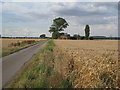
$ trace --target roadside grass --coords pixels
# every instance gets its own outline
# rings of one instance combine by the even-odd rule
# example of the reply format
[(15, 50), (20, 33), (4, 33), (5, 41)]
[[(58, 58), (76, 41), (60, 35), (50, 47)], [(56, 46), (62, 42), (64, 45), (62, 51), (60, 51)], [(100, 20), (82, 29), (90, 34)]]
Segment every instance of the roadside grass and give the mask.
[(72, 88), (72, 82), (68, 79), (61, 81), (60, 84), (60, 88)]
[(3, 57), (16, 52), (31, 46), (36, 44), (42, 41), (37, 41), (30, 44), (27, 44), (27, 43), (17, 46), (8, 47), (6, 48), (2, 48), (2, 54), (1, 52), (2, 56), (1, 54), (0, 57)]
[(40, 49), (40, 51), (35, 55), (34, 55), (28, 65), (26, 65), (26, 66), (23, 70), (20, 75), (16, 76), (16, 78), (6, 87), (9, 88), (71, 88), (72, 86), (72, 82), (68, 79), (64, 78), (64, 76), (62, 74), (55, 70), (56, 66), (55, 68), (56, 57), (55, 59), (57, 52), (55, 55), (54, 50), (55, 46), (54, 41), (50, 40), (44, 47), (45, 48)]

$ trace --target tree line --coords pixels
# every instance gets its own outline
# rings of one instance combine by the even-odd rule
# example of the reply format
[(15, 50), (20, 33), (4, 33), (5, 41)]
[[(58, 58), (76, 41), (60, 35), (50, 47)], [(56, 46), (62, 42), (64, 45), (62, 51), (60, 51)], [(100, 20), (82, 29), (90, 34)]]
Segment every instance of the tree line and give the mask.
[[(53, 24), (51, 26), (49, 30), (50, 33), (52, 33), (52, 37), (53, 39), (57, 39), (60, 38), (61, 35), (63, 35), (65, 34), (60, 32), (63, 31), (69, 26), (69, 25), (65, 19), (60, 17), (59, 18), (55, 18), (53, 21)], [(90, 35), (90, 29), (89, 25), (86, 25), (85, 28), (85, 35), (86, 36), (82, 37), (81, 38), (88, 40)], [(80, 37), (81, 36), (77, 34), (76, 34), (72, 36), (74, 37), (72, 38), (79, 39)]]

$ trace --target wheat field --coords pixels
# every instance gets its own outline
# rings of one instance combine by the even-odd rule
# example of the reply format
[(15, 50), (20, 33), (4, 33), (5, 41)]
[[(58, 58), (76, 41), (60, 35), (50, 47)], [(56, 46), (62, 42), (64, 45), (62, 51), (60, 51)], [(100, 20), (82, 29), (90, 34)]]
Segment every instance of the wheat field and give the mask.
[(70, 56), (66, 59), (72, 58), (73, 62), (73, 67), (72, 72), (74, 76), (73, 84), (74, 88), (89, 88), (112, 87), (117, 87), (118, 73), (118, 41), (116, 40), (54, 40), (57, 48), (63, 52), (65, 54)]

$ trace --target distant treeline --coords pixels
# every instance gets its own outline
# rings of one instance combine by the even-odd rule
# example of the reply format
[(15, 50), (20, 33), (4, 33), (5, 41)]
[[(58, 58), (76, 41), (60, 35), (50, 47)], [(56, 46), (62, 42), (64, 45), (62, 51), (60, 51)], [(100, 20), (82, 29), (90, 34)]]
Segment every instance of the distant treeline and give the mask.
[(120, 37), (112, 37), (100, 36), (90, 36), (94, 39), (109, 39), (116, 40), (120, 40)]
[[(4, 38), (17, 39), (43, 39), (39, 37), (2, 37), (0, 38)], [(45, 37), (46, 39), (51, 37)]]
[[(112, 37), (100, 36), (90, 36), (91, 41), (92, 40), (97, 39), (107, 39), (116, 40), (120, 40), (120, 37)], [(0, 38), (4, 38), (17, 39), (43, 39), (40, 37), (0, 37)], [(47, 39), (51, 39), (51, 37), (44, 37)], [(80, 39), (84, 38), (84, 36), (80, 36), (82, 37)], [(70, 39), (72, 39), (71, 37)]]

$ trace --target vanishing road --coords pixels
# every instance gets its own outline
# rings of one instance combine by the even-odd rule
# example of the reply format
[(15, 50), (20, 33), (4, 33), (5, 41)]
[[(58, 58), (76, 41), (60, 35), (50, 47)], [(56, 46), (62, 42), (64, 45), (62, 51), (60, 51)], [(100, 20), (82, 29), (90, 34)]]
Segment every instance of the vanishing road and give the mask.
[(13, 78), (22, 67), (22, 65), (23, 67), (25, 63), (30, 60), (33, 55), (37, 53), (42, 45), (48, 41), (43, 41), (35, 45), (19, 51), (10, 55), (6, 56), (2, 58), (2, 87), (3, 87), (7, 84), (8, 84), (9, 81), (13, 79)]

